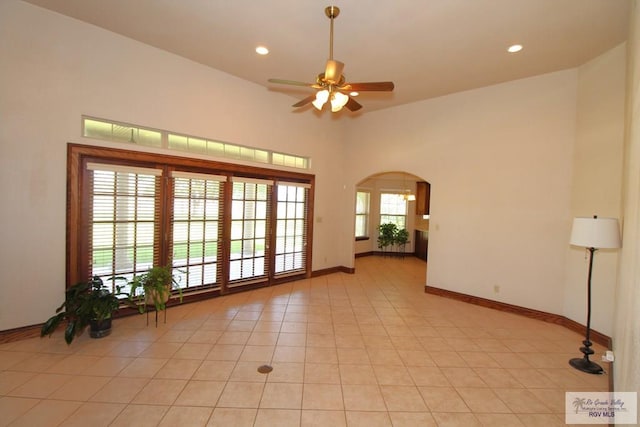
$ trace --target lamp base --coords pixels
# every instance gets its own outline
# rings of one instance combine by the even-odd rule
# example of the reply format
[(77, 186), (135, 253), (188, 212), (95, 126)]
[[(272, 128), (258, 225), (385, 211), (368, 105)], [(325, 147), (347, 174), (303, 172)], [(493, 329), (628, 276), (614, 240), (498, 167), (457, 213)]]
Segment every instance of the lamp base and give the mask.
[(591, 374), (603, 374), (604, 372), (601, 366), (591, 361), (585, 357), (583, 358), (576, 358), (570, 359), (569, 364), (576, 369)]

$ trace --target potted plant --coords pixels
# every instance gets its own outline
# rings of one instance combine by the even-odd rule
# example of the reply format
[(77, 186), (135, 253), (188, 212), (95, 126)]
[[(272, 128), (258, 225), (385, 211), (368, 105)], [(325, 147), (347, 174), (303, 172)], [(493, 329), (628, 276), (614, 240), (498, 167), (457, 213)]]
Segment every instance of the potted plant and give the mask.
[(377, 241), (378, 247), (384, 251), (386, 247), (394, 243), (395, 236), (397, 229), (396, 224), (392, 223), (383, 223), (378, 226), (379, 235)]
[(48, 319), (41, 328), (41, 337), (47, 335), (51, 336), (62, 321), (67, 320), (67, 325), (64, 332), (65, 341), (70, 344), (76, 336), (82, 334), (86, 327), (90, 325), (90, 337), (99, 338), (110, 335), (112, 315), (120, 306), (118, 295), (127, 295), (120, 291), (120, 287), (116, 287), (117, 293), (112, 293), (106, 288), (102, 280), (98, 276), (94, 276), (89, 282), (82, 282), (68, 288), (65, 293), (65, 301), (56, 309), (57, 314)]
[(166, 309), (166, 304), (170, 296), (173, 289), (177, 289), (180, 299), (182, 303), (182, 291), (174, 277), (170, 266), (155, 266), (146, 272), (140, 275), (134, 275), (133, 279), (128, 282), (130, 287), (129, 300), (133, 305), (136, 305), (140, 313), (145, 313), (147, 305), (153, 305), (156, 311), (161, 311)]
[[(397, 246), (398, 244), (398, 249), (402, 254), (404, 257), (405, 247), (406, 245), (409, 241), (409, 232), (404, 228), (402, 229), (397, 229), (394, 236), (394, 242)], [(401, 251), (399, 250), (402, 249)]]

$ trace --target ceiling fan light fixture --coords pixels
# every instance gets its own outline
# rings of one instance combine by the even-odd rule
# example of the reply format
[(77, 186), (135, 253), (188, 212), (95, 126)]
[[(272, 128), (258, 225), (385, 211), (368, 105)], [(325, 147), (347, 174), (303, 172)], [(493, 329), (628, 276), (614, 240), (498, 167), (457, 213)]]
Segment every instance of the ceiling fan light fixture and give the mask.
[(317, 92), (316, 97), (316, 98), (312, 103), (315, 108), (319, 110), (322, 110), (323, 105), (328, 101), (329, 97), (329, 91), (325, 89), (326, 90), (321, 90)]
[(331, 97), (331, 111), (334, 112), (340, 111), (348, 101), (349, 97), (346, 95), (340, 92), (334, 92)]
[(294, 108), (304, 107), (310, 103), (320, 112), (324, 105), (330, 100), (332, 112), (338, 112), (344, 107), (353, 112), (360, 110), (363, 106), (353, 98), (361, 92), (366, 91), (391, 92), (394, 88), (394, 83), (389, 81), (385, 82), (368, 82), (348, 83), (342, 72), (345, 64), (333, 58), (333, 32), (334, 20), (340, 14), (340, 9), (335, 6), (327, 6), (324, 11), (330, 22), (329, 56), (323, 73), (318, 74), (315, 83), (306, 83), (297, 81), (278, 79), (268, 79), (269, 83), (285, 84), (312, 88), (319, 91), (314, 95), (310, 95), (293, 104)]

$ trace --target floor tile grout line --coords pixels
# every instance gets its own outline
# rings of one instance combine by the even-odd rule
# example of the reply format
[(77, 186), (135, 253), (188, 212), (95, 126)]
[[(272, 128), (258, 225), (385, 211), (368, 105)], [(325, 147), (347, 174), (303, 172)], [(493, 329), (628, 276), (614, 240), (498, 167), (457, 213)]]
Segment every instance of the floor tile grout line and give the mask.
[[(511, 342), (528, 327), (533, 328), (529, 323), (516, 321), (516, 325), (507, 325), (505, 329), (490, 329), (496, 327), (497, 319), (503, 318), (488, 312), (470, 308), (462, 312), (459, 320), (449, 323), (450, 316), (445, 316), (442, 321), (433, 322), (435, 318), (425, 313), (434, 309), (436, 314), (444, 312), (439, 308), (425, 303), (415, 304), (410, 300), (411, 294), (407, 292), (398, 292), (395, 285), (383, 291), (384, 281), (380, 280), (372, 281), (372, 288), (365, 292), (365, 287), (362, 282), (354, 289), (347, 291), (350, 277), (340, 275), (333, 279), (326, 278), (318, 282), (310, 282), (287, 290), (288, 302), (299, 303), (294, 305), (306, 307), (308, 314), (317, 313), (317, 307), (325, 306), (330, 312), (331, 336), (334, 341), (340, 336), (343, 328), (338, 320), (340, 314), (352, 316), (344, 324), (356, 325), (360, 333), (353, 336), (363, 340), (362, 344), (352, 346), (345, 342), (335, 341), (334, 351), (337, 355), (339, 348), (362, 348), (370, 354), (371, 344), (364, 341), (364, 336), (371, 328), (382, 329), (398, 359), (397, 363), (409, 372), (410, 363), (403, 358), (403, 349), (407, 349), (405, 334), (420, 343), (418, 347), (428, 355), (433, 353), (427, 345), (428, 340), (421, 339), (416, 332), (423, 325), (435, 328), (441, 338), (450, 345), (459, 337), (445, 335), (446, 327), (454, 328), (468, 339), (472, 339), (465, 329), (475, 320), (483, 320), (480, 324), (483, 329), (488, 328), (492, 332), (487, 335), (498, 342), (511, 343), (517, 346), (502, 347), (502, 353), (489, 349), (477, 349), (479, 353), (498, 363), (498, 367), (494, 368), (506, 373), (523, 371), (521, 367), (511, 366), (506, 359), (496, 358), (501, 354), (508, 354), (527, 362), (525, 369), (540, 373), (545, 369), (544, 364), (535, 364), (525, 349), (519, 349), (517, 341)], [(251, 318), (253, 316), (239, 314), (250, 312), (257, 307), (261, 307), (260, 317), (266, 312), (267, 301), (275, 294), (263, 293), (254, 296), (244, 296), (227, 304), (216, 304), (212, 309), (216, 317), (222, 319), (225, 311), (233, 314), (225, 326), (223, 331), (230, 331), (229, 322), (234, 319)], [(543, 363), (557, 363), (553, 360), (560, 360), (567, 351), (562, 350), (561, 343), (567, 341), (567, 334), (536, 325), (534, 329), (541, 331), (540, 336), (547, 340), (558, 343), (553, 349), (540, 352), (549, 359)], [(553, 387), (552, 391), (560, 393), (571, 384), (581, 384), (582, 388), (598, 382), (588, 381), (565, 369), (553, 367), (560, 376), (549, 378), (549, 384), (545, 387)], [(149, 343), (160, 343), (162, 335), (156, 336), (132, 323), (129, 335), (125, 335), (117, 342), (139, 342), (142, 347), (148, 348)], [(178, 322), (181, 327), (193, 322), (195, 330), (200, 330), (206, 321), (198, 320), (196, 311), (203, 313), (204, 309), (195, 310), (191, 313), (186, 309), (179, 313)], [(242, 352), (250, 345), (251, 333), (258, 332), (259, 316), (254, 322), (247, 338), (240, 347), (241, 351), (234, 357), (232, 370), (225, 382), (225, 386), (231, 380), (231, 376), (241, 359)], [(368, 312), (360, 306), (363, 297), (367, 299), (366, 307), (374, 312), (377, 324), (361, 322), (358, 315)], [(31, 353), (33, 354), (58, 354), (62, 360), (69, 358), (68, 349), (62, 351), (51, 345)], [(195, 375), (217, 343), (219, 338), (210, 343), (209, 353), (201, 358), (197, 366), (185, 381), (196, 381)], [(465, 352), (454, 346), (453, 353), (459, 356), (467, 368), (475, 372), (482, 368), (474, 365), (471, 361), (463, 357)], [(284, 347), (289, 347), (279, 342), (285, 320), (284, 313), (279, 322), (274, 348), (280, 344)], [(536, 388), (536, 383), (522, 384), (520, 379), (514, 377), (514, 381), (521, 386), (519, 390), (531, 391), (540, 390)], [(126, 357), (133, 360), (145, 357), (142, 349), (138, 353), (130, 352), (126, 353)], [(310, 363), (305, 356), (302, 362), (303, 370), (302, 385), (306, 386), (306, 366)], [(4, 350), (21, 351), (26, 349), (16, 345), (12, 347), (0, 347), (0, 356)], [(122, 367), (119, 371), (110, 376), (110, 382), (117, 377), (126, 378), (120, 375), (126, 367)], [(440, 372), (447, 367), (434, 362), (432, 367)], [(418, 318), (412, 318), (412, 310), (426, 312)], [(380, 363), (389, 363), (379, 359), (375, 360), (371, 359), (369, 363), (372, 367)], [(382, 395), (382, 386), (380, 378), (376, 376), (376, 385), (378, 390)], [(346, 384), (338, 368), (338, 379), (341, 388)], [(451, 385), (462, 399), (458, 390), (464, 388), (464, 384)], [(309, 329), (309, 322), (305, 321), (305, 336), (314, 332)], [(268, 380), (262, 383), (261, 401), (264, 394)], [(174, 354), (166, 358), (165, 363), (178, 359)], [(413, 375), (408, 373), (414, 387), (419, 388)], [(185, 344), (190, 341), (188, 337), (180, 343), (180, 348), (186, 348)], [(479, 319), (479, 313), (488, 313), (488, 319)], [(72, 355), (89, 354), (73, 349)], [(489, 390), (497, 390), (499, 386), (487, 384)], [(391, 412), (383, 395), (387, 415)], [(299, 297), (294, 301), (290, 296), (297, 292)], [(307, 315), (306, 320), (316, 320), (314, 316)], [(311, 348), (306, 341), (302, 347), (306, 349)], [(459, 309), (459, 305), (443, 303)], [(271, 355), (272, 364), (275, 356), (275, 350)], [(343, 309), (347, 301), (349, 310)], [(11, 367), (2, 371), (12, 371)], [(114, 357), (120, 354), (113, 351)], [(343, 394), (342, 399), (343, 407), (345, 403)], [(165, 329), (165, 334), (172, 329)], [(555, 409), (553, 415), (559, 414)], [(512, 318), (504, 317), (512, 322)], [(373, 335), (381, 335), (379, 331)], [(146, 379), (146, 384), (152, 379)], [(544, 386), (544, 382), (537, 385)], [(208, 319), (214, 318), (211, 314)], [(543, 405), (548, 404), (542, 400)], [(356, 302), (359, 306), (356, 310)]]

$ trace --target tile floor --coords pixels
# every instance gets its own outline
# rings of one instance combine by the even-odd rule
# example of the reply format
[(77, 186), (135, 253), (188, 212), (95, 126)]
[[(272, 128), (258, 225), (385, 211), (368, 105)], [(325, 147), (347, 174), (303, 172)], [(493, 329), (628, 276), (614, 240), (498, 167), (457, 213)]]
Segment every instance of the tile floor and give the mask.
[[(334, 274), (170, 308), (166, 324), (145, 326), (145, 315), (115, 320), (113, 335), (99, 340), (89, 339), (86, 334), (68, 347), (59, 334), (50, 339), (36, 338), (0, 345), (0, 426), (261, 426), (543, 426), (548, 427), (564, 425), (564, 391), (607, 391), (609, 377), (584, 374), (569, 367), (567, 359), (579, 356), (580, 336), (562, 327), (423, 293), (426, 264), (415, 258), (394, 259), (373, 256), (356, 259), (356, 274)], [(256, 371), (264, 363), (274, 368), (268, 375)], [(596, 361), (605, 349), (596, 345)]]

